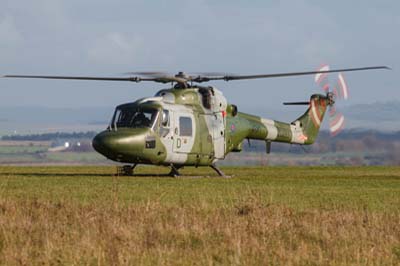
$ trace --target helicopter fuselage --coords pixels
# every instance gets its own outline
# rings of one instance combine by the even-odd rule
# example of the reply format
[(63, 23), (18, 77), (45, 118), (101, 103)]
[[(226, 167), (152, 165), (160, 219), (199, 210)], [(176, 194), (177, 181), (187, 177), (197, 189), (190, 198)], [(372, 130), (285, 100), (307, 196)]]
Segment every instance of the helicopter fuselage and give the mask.
[[(330, 130), (332, 135), (336, 135), (344, 126), (344, 116), (334, 108), (335, 98), (348, 99), (347, 85), (341, 72), (360, 71), (382, 69), (391, 69), (386, 66), (378, 66), (338, 69), (330, 69), (329, 65), (324, 65), (315, 71), (309, 71), (265, 74), (235, 75), (223, 73), (195, 73), (189, 74), (181, 72), (175, 75), (164, 72), (130, 72), (128, 77), (28, 75), (2, 75), (1, 78), (55, 79), (70, 80), (111, 81), (169, 83), (174, 84), (173, 88), (161, 90), (153, 97), (140, 99), (134, 102), (117, 106), (109, 127), (104, 131), (95, 136), (92, 143), (95, 150), (112, 160), (133, 165), (126, 165), (122, 168), (124, 174), (131, 175), (136, 164), (171, 165), (171, 176), (179, 175), (178, 169), (183, 166), (211, 166), (220, 176), (224, 176), (223, 172), (216, 167), (215, 162), (224, 158), (230, 152), (238, 152), (242, 150), (243, 140), (248, 139), (264, 140), (266, 144), (266, 153), (271, 151), (271, 142), (280, 142), (307, 145), (312, 144), (316, 139), (326, 111), (329, 106)], [(228, 103), (226, 99), (220, 91), (213, 87), (203, 87), (196, 84), (213, 81), (228, 81), (300, 76), (305, 75), (315, 75), (314, 81), (324, 89), (325, 95), (313, 94), (308, 102), (288, 102), (284, 105), (308, 105), (305, 113), (291, 123), (286, 123), (239, 112), (236, 106)], [(330, 86), (326, 78), (328, 73), (338, 73), (338, 88)]]

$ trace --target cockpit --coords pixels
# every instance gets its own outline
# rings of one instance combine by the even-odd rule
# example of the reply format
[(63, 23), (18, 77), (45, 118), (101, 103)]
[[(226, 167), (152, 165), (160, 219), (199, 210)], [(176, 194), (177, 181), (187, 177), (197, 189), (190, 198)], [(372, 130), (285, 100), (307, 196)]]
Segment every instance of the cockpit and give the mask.
[(113, 116), (110, 127), (111, 129), (128, 128), (153, 128), (157, 119), (158, 114), (160, 110), (153, 108), (139, 108), (136, 106), (121, 106), (117, 107)]

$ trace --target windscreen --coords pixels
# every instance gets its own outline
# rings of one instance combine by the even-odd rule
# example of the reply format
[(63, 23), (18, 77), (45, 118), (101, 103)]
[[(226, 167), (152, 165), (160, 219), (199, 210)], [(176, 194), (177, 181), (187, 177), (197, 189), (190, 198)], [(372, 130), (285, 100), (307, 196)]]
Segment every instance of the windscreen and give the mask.
[(148, 128), (152, 128), (155, 122), (157, 116), (158, 110), (156, 109), (141, 109), (143, 110), (132, 108), (127, 107), (123, 108), (117, 108), (114, 114), (111, 124), (111, 128), (143, 128), (147, 127)]

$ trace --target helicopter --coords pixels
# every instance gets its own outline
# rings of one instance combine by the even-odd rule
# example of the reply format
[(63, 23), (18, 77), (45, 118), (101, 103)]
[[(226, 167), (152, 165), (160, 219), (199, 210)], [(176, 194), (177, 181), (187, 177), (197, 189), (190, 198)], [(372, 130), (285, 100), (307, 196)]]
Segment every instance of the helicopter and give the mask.
[[(110, 160), (125, 164), (118, 169), (121, 175), (133, 175), (135, 167), (140, 164), (170, 166), (170, 176), (180, 176), (179, 169), (185, 166), (209, 166), (220, 176), (226, 176), (217, 166), (216, 162), (224, 159), (229, 152), (241, 152), (244, 140), (263, 140), (266, 144), (266, 153), (271, 153), (271, 142), (278, 142), (303, 145), (310, 145), (315, 142), (323, 119), (328, 108), (331, 118), (330, 128), (332, 135), (337, 134), (344, 125), (343, 115), (337, 112), (334, 105), (337, 98), (348, 99), (348, 89), (341, 72), (389, 69), (387, 66), (378, 66), (338, 69), (332, 69), (325, 65), (315, 71), (249, 75), (236, 75), (220, 73), (196, 73), (188, 74), (181, 72), (175, 75), (162, 72), (129, 72), (127, 77), (54, 76), (24, 75), (4, 75), (3, 78), (17, 78), (113, 81), (171, 83), (171, 87), (159, 91), (152, 97), (142, 98), (116, 107), (110, 123), (106, 129), (95, 136), (91, 144), (95, 150)], [(309, 101), (299, 102), (286, 102), (285, 105), (308, 105), (307, 111), (293, 121), (287, 123), (239, 112), (237, 106), (228, 102), (221, 91), (213, 86), (203, 86), (202, 83), (221, 80), (227, 81), (298, 76), (315, 75), (315, 82), (323, 87), (324, 94), (312, 94)], [(332, 87), (327, 82), (327, 73), (339, 73), (338, 86)]]

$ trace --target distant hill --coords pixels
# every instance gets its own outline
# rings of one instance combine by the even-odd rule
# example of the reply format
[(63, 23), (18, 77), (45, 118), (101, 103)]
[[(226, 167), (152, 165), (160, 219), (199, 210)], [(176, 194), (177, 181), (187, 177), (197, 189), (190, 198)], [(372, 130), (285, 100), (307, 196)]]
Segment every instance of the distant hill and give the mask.
[(111, 118), (114, 107), (95, 107), (73, 108), (62, 108), (40, 107), (0, 107), (0, 122), (18, 122), (22, 123), (26, 122), (64, 124), (84, 124), (97, 123), (101, 121), (107, 124), (109, 119)]
[(390, 102), (377, 102), (369, 104), (359, 104), (350, 106), (343, 108), (343, 112), (348, 120), (348, 128), (363, 128), (379, 130), (384, 131), (396, 131), (400, 130), (400, 101), (392, 101)]
[(58, 108), (36, 107), (0, 107), (0, 136), (12, 134), (31, 134), (57, 132), (95, 131), (106, 128), (107, 125), (111, 119), (114, 107), (98, 107), (76, 108)]
[(399, 120), (400, 110), (400, 101), (385, 102), (387, 103), (378, 102), (370, 104), (359, 104), (350, 106), (344, 109), (348, 117), (352, 119), (359, 120), (369, 121), (373, 120), (374, 121), (378, 120), (385, 121), (394, 121)]

